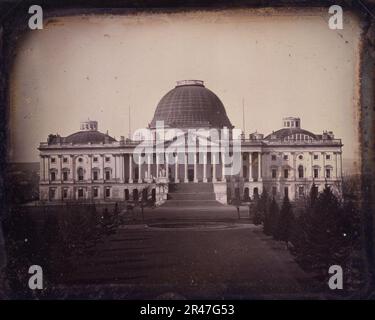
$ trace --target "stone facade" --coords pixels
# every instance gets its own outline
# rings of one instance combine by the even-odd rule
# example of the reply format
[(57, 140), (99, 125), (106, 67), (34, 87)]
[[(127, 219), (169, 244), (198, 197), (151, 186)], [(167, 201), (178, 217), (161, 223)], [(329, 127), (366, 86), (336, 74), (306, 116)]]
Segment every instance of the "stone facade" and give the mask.
[[(188, 142), (184, 148), (177, 147), (173, 150), (166, 148), (160, 152), (157, 146), (143, 151), (141, 157), (137, 148), (141, 142), (121, 137), (120, 141), (98, 131), (98, 123), (94, 121), (85, 121), (80, 124), (80, 131), (67, 137), (56, 135), (49, 135), (47, 142), (40, 143), (40, 200), (48, 202), (81, 201), (119, 201), (136, 200), (148, 198), (159, 204), (167, 199), (169, 183), (212, 183), (217, 202), (226, 203), (236, 195), (245, 200), (254, 197), (255, 192), (260, 194), (264, 187), (273, 196), (280, 200), (286, 193), (293, 200), (308, 195), (313, 183), (321, 190), (328, 183), (336, 193), (341, 193), (342, 167), (342, 144), (340, 139), (335, 139), (332, 132), (323, 132), (323, 134), (314, 134), (301, 128), (301, 119), (294, 116), (282, 119), (282, 128), (266, 136), (256, 132), (246, 137), (242, 135), (239, 139), (240, 164), (238, 172), (227, 173), (222, 149), (207, 148), (202, 152), (192, 151)], [(215, 105), (200, 104), (198, 110), (205, 118), (204, 108), (215, 108)], [(210, 117), (199, 122), (204, 124), (206, 129), (210, 129)], [(162, 105), (157, 107), (159, 119), (165, 113)], [(203, 84), (199, 83), (199, 98), (205, 91)], [(174, 144), (174, 139), (161, 141), (165, 145)], [(223, 118), (226, 126), (230, 122), (224, 113)], [(168, 98), (168, 109), (173, 103), (172, 98)], [(211, 102), (213, 93), (209, 91), (208, 97)], [(192, 124), (186, 120), (182, 121), (179, 115), (181, 123)], [(215, 125), (221, 121), (216, 116)], [(169, 122), (173, 123), (173, 119), (169, 116)], [(184, 127), (183, 134), (189, 130)], [(230, 127), (229, 132), (235, 129)], [(148, 161), (142, 162), (142, 158)]]

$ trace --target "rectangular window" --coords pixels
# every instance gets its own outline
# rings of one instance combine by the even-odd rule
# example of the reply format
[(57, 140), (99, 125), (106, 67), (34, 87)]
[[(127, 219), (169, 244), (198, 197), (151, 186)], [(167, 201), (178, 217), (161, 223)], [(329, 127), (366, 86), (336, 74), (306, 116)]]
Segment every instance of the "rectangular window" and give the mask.
[(63, 190), (63, 194), (62, 195), (63, 199), (66, 199), (68, 196), (68, 189), (64, 188)]
[(326, 156), (326, 160), (330, 160), (331, 158), (331, 157), (328, 153)]
[(289, 175), (289, 171), (290, 170), (286, 169), (284, 171), (284, 178), (287, 179)]
[(275, 161), (276, 159), (276, 155), (272, 155), (271, 157), (272, 161)]
[(110, 171), (106, 171), (105, 174), (105, 178), (106, 180), (110, 180)]
[(111, 161), (110, 160), (110, 157), (106, 157), (105, 160), (107, 162)]
[(51, 163), (55, 163), (56, 161), (56, 160), (53, 156), (51, 159)]
[(319, 170), (316, 168), (314, 168), (314, 178), (318, 178), (319, 176)]
[(98, 180), (98, 171), (94, 171), (93, 174), (93, 180)]
[(65, 156), (63, 159), (63, 163), (67, 163), (68, 161), (68, 160)]
[(93, 188), (93, 197), (96, 198), (98, 197), (98, 188)]
[(63, 180), (66, 181), (68, 180), (68, 172), (67, 171), (63, 171)]
[(56, 179), (56, 174), (53, 170), (51, 173), (51, 181), (55, 181)]
[(332, 171), (330, 169), (326, 169), (326, 178), (330, 178), (331, 176), (330, 172)]
[(288, 160), (288, 155), (284, 155), (283, 158), (284, 160)]
[(319, 155), (315, 154), (314, 155), (314, 160), (318, 160), (319, 159)]
[(106, 188), (105, 191), (105, 195), (107, 198), (110, 197), (110, 188)]
[(83, 193), (84, 195), (83, 190), (84, 189), (78, 189), (78, 196), (79, 198), (83, 198)]
[(93, 157), (93, 161), (96, 162), (98, 162), (98, 157)]
[(272, 178), (275, 179), (277, 175), (277, 170), (276, 169), (272, 169)]

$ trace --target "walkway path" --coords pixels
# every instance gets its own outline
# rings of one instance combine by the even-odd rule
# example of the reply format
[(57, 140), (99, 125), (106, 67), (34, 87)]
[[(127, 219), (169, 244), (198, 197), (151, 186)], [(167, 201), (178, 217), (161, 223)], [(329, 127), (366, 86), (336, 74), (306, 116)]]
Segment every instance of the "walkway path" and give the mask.
[[(124, 226), (102, 244), (97, 255), (82, 262), (82, 266), (78, 272), (72, 273), (69, 284), (86, 285), (99, 284), (103, 287), (102, 294), (123, 298), (185, 297), (190, 298), (254, 298), (293, 297), (303, 295), (309, 284), (309, 277), (300, 269), (282, 243), (276, 242), (263, 234), (261, 227), (252, 225), (247, 216), (247, 209), (242, 207), (241, 214), (242, 218), (238, 221), (236, 209), (227, 205), (219, 208), (162, 208), (145, 210), (143, 222), (138, 211), (137, 219)], [(86, 291), (91, 291), (89, 286)]]

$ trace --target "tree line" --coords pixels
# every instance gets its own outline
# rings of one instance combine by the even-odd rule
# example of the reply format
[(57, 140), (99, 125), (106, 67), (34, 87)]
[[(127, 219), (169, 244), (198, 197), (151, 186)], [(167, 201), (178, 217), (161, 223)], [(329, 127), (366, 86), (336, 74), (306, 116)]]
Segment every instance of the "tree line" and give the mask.
[(45, 292), (37, 292), (40, 297), (44, 295), (48, 296), (47, 292), (56, 284), (63, 283), (80, 264), (82, 258), (96, 254), (99, 245), (110, 235), (116, 232), (117, 227), (122, 223), (118, 203), (108, 208), (107, 206), (99, 210), (95, 204), (77, 206), (71, 205), (56, 207), (39, 207), (37, 212), (32, 212), (28, 208), (16, 206), (10, 209), (3, 222), (4, 228), (5, 245), (7, 253), (7, 260), (6, 274), (8, 291), (12, 298), (33, 298), (28, 286), (28, 267), (32, 265), (40, 265), (43, 269)]
[(286, 246), (294, 256), (296, 261), (305, 271), (312, 272), (318, 280), (326, 282), (329, 277), (328, 270), (331, 265), (340, 265), (345, 276), (344, 280), (347, 289), (359, 287), (361, 281), (360, 234), (360, 223), (358, 206), (355, 194), (340, 199), (333, 193), (331, 187), (326, 184), (322, 192), (318, 192), (318, 188), (313, 184), (308, 196), (298, 202), (291, 203), (287, 195), (285, 195), (280, 206), (274, 197), (270, 197), (264, 187), (261, 197), (255, 197), (254, 201), (253, 220), (254, 224), (263, 226), (263, 231), (267, 236), (272, 236), (275, 240), (285, 242)]

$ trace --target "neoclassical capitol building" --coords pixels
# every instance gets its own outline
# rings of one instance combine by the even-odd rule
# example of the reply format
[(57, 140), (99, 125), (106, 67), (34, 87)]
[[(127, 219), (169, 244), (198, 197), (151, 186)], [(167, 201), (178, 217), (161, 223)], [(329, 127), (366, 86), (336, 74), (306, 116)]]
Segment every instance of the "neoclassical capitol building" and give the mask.
[(203, 200), (206, 204), (221, 202), (225, 204), (235, 197), (240, 197), (244, 200), (248, 200), (256, 194), (260, 194), (264, 188), (277, 199), (281, 199), (286, 194), (293, 200), (306, 196), (314, 183), (320, 190), (328, 183), (337, 193), (341, 191), (342, 167), (342, 139), (335, 139), (333, 133), (324, 131), (321, 135), (302, 129), (300, 117), (287, 117), (282, 120), (282, 128), (265, 136), (256, 132), (247, 137), (232, 125), (226, 113), (224, 105), (214, 93), (205, 87), (203, 81), (193, 80), (178, 81), (176, 86), (161, 99), (149, 127), (134, 134), (132, 139), (122, 137), (118, 140), (99, 131), (98, 122), (89, 120), (81, 123), (79, 131), (65, 137), (58, 135), (49, 135), (47, 142), (40, 142), (40, 200), (48, 202), (81, 201), (134, 201), (150, 199), (159, 203), (167, 202), (181, 204), (181, 201), (195, 203)]

